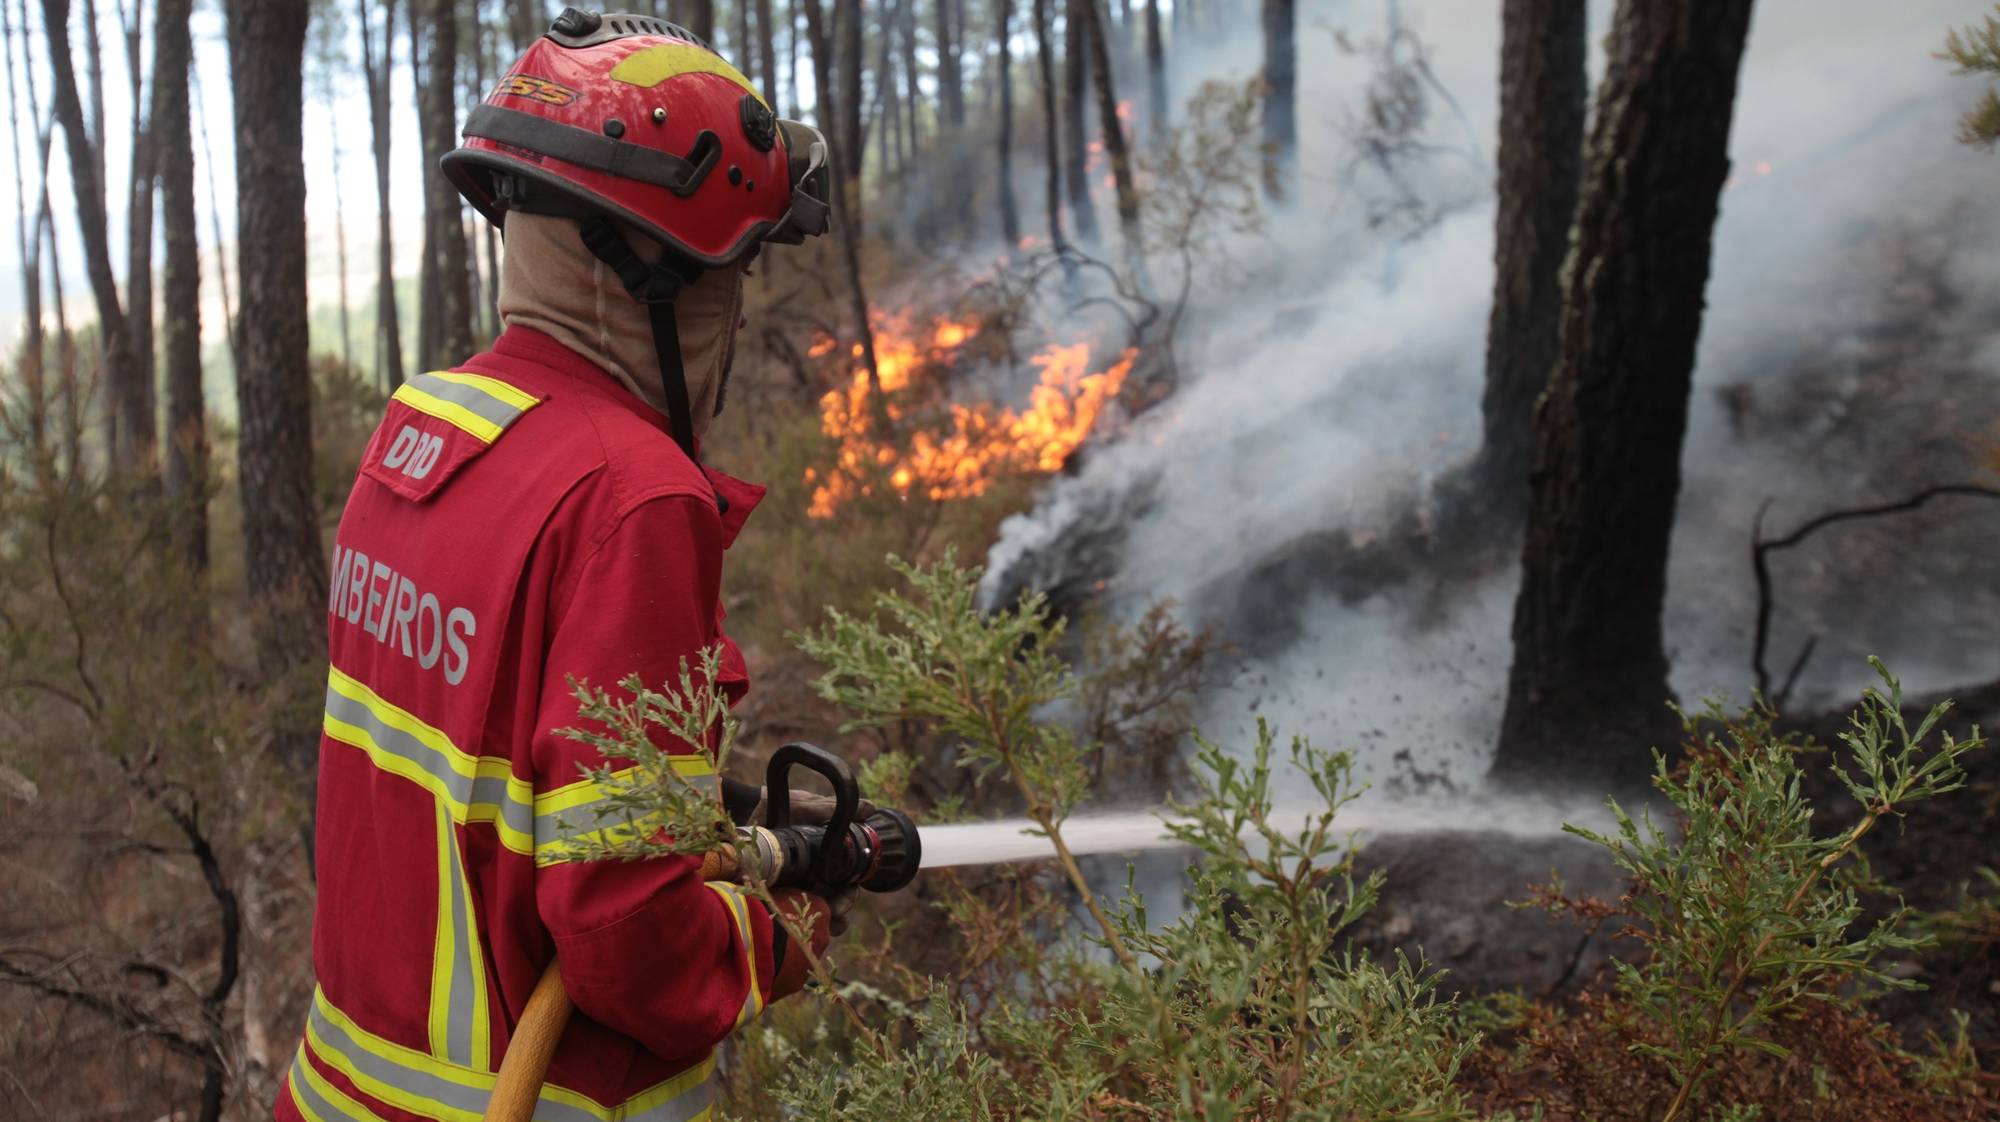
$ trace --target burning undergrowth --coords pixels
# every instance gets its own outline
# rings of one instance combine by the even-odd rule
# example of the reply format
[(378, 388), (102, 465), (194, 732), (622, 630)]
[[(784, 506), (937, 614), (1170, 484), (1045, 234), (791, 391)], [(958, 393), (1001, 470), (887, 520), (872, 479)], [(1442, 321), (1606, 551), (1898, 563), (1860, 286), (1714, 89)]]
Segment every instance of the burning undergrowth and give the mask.
[[(903, 497), (918, 494), (938, 502), (982, 495), (1002, 476), (1059, 472), (1125, 385), (1138, 351), (1127, 347), (1107, 362), (1094, 359), (1098, 348), (1088, 341), (1050, 343), (1025, 360), (1036, 376), (1023, 406), (959, 398), (953, 390), (966, 381), (964, 367), (983, 361), (969, 350), (985, 329), (979, 319), (925, 318), (907, 310), (873, 315), (875, 370), (867, 368), (861, 343), (851, 344), (852, 369), (842, 385), (823, 394), (819, 406), (822, 431), (834, 447), (830, 463), (805, 472), (813, 493), (808, 515), (820, 519), (832, 518), (846, 500), (886, 488)], [(812, 357), (823, 357), (840, 348), (830, 335), (813, 345)]]

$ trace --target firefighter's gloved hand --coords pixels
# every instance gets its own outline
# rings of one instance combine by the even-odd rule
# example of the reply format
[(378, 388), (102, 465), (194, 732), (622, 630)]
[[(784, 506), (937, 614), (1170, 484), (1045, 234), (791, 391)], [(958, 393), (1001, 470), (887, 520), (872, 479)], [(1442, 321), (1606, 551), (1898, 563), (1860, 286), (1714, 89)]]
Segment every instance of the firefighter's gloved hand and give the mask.
[[(803, 824), (823, 824), (831, 820), (838, 804), (833, 796), (795, 790), (790, 796), (792, 822)], [(849, 887), (821, 897), (828, 906), (830, 933), (834, 936), (845, 935), (857, 888)], [(751, 823), (767, 826), (768, 788), (760, 788), (758, 801), (750, 816)], [(877, 808), (869, 799), (861, 798), (855, 812), (855, 820), (864, 820), (875, 813)]]
[[(836, 800), (833, 796), (794, 790), (790, 795), (791, 819), (797, 824), (823, 824), (831, 820), (836, 808)], [(757, 801), (747, 821), (752, 825), (768, 826), (768, 788), (759, 787)], [(876, 813), (877, 807), (869, 799), (860, 798), (855, 813), (855, 821), (861, 821)]]
[[(794, 889), (783, 889), (772, 894), (784, 916), (798, 918), (795, 925), (808, 929), (811, 936), (811, 948), (814, 955), (823, 954), (831, 939), (831, 909), (827, 901), (815, 895)], [(778, 958), (775, 981), (770, 1001), (776, 1001), (803, 988), (811, 972), (806, 952), (794, 942), (788, 929), (775, 915), (773, 921), (773, 946)]]

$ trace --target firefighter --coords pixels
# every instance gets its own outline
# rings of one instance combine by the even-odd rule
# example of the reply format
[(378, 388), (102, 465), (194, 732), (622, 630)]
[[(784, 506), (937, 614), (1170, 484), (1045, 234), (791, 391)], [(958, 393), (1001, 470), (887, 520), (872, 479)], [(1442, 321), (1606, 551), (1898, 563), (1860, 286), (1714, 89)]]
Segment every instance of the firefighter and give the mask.
[[(365, 453), (335, 541), (328, 609), (330, 665), (320, 763), (313, 997), (303, 1042), (275, 1109), (278, 1119), (466, 1119), (480, 1115), (531, 990), (554, 957), (576, 1011), (556, 1053), (536, 1117), (578, 1121), (706, 1118), (716, 1044), (805, 980), (804, 956), (760, 903), (733, 885), (702, 882), (693, 857), (624, 862), (565, 861), (563, 840), (589, 825), (600, 791), (579, 773), (596, 751), (554, 732), (580, 723), (569, 677), (607, 686), (634, 672), (658, 683), (717, 643), (724, 652), (719, 684), (734, 701), (748, 687), (742, 657), (722, 632), (722, 559), (763, 490), (700, 466), (699, 439), (723, 400), (748, 261), (768, 242), (796, 243), (825, 229), (824, 140), (809, 127), (779, 120), (746, 78), (684, 30), (651, 18), (567, 10), (469, 116), (443, 173), (507, 240), (499, 303), (506, 328), (487, 352), (398, 388)], [(714, 787), (740, 820), (753, 813), (760, 789), (719, 782), (708, 751), (660, 736), (691, 779)], [(813, 914), (812, 943), (823, 949), (833, 917), (825, 900), (782, 899)]]

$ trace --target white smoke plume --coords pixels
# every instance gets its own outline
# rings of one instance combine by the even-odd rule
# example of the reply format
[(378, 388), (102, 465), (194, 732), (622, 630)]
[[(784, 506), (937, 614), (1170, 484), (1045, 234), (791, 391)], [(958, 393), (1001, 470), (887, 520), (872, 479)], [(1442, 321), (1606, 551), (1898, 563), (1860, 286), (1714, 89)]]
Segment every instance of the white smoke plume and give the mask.
[[(1037, 509), (1008, 523), (989, 558), (989, 593), (1086, 577), (1114, 615), (1172, 597), (1188, 622), (1215, 620), (1250, 654), (1237, 684), (1207, 701), (1201, 726), (1223, 742), (1248, 742), (1257, 715), (1329, 746), (1355, 746), (1364, 777), (1443, 771), (1462, 782), (1482, 774), (1498, 724), (1510, 654), (1514, 570), (1386, 582), (1380, 594), (1347, 603), (1296, 572), (1280, 584), (1254, 577), (1311, 533), (1366, 540), (1408, 509), (1425, 510), (1431, 483), (1476, 450), (1492, 267), (1491, 161), (1497, 139), (1497, 3), (1301, 3), (1299, 195), (1262, 235), (1232, 241), (1230, 283), (1205, 290), (1180, 340), (1187, 383), (1049, 490)], [(1761, 0), (1745, 60), (1692, 406), (1666, 613), (1674, 689), (1684, 701), (1719, 693), (1747, 699), (1754, 592), (1749, 561), (1752, 518), (1767, 499), (1771, 534), (1829, 507), (1874, 502), (1972, 474), (1969, 438), (2000, 420), (2000, 296), (1993, 157), (1955, 143), (1956, 115), (1980, 89), (1934, 57), (1947, 27), (1977, 17), (1979, 6), (1944, 0)], [(1915, 691), (1967, 684), (2000, 674), (2000, 506), (1961, 505), (1849, 531), (1780, 557), (1773, 673), (1780, 676), (1808, 632), (1823, 636), (1792, 708), (1843, 701), (1868, 674), (1861, 655), (1880, 653)], [(1422, 234), (1369, 226), (1368, 183), (1345, 175), (1369, 62), (1331, 49), (1335, 29), (1357, 42), (1380, 37), (1387, 7), (1420, 36), (1463, 118), (1433, 96), (1427, 136), (1442, 152), (1406, 167), (1416, 191), (1445, 215)], [(1254, 25), (1204, 60), (1209, 74), (1248, 78), (1258, 64)], [(1593, 3), (1590, 36), (1598, 68), (1611, 5)]]

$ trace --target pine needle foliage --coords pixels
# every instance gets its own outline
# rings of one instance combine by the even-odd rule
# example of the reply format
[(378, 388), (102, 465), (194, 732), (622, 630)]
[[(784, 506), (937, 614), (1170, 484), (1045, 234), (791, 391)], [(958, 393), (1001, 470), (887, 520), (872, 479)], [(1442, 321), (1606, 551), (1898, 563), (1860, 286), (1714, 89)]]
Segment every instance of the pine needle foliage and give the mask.
[[(1948, 31), (1942, 57), (1956, 63), (1960, 74), (2000, 74), (2000, 19), (1988, 14), (1979, 24)], [(1991, 150), (2000, 138), (2000, 92), (1990, 87), (1961, 118), (1959, 138), (1962, 142)]]
[(1640, 962), (1617, 961), (1618, 1019), (1641, 1028), (1630, 1048), (1663, 1064), (1677, 1089), (1661, 1122), (1684, 1118), (1691, 1102), (1735, 1051), (1748, 1050), (1783, 1059), (1789, 1050), (1769, 1032), (1774, 1023), (1813, 1002), (1851, 1003), (1841, 988), (1855, 980), (1890, 989), (1915, 986), (1883, 968), (1883, 955), (1919, 948), (1929, 940), (1906, 932), (1909, 912), (1900, 907), (1872, 923), (1864, 922), (1859, 892), (1868, 877), (1857, 847), (1883, 821), (1963, 786), (1962, 755), (1983, 745), (1976, 729), (1965, 741), (1944, 733), (1936, 744), (1927, 743), (1949, 705), (1938, 705), (1912, 730), (1903, 716), (1901, 687), (1879, 661), (1871, 660), (1887, 691), (1867, 690), (1829, 766), (1861, 810), (1855, 825), (1831, 834), (1816, 833), (1797, 760), (1805, 742), (1775, 733), (1766, 708), (1734, 721), (1712, 706), (1705, 718), (1723, 732), (1703, 732), (1700, 721), (1686, 721), (1695, 746), (1683, 771), (1671, 771), (1657, 752), (1655, 785), (1683, 820), (1675, 834), (1612, 803), (1617, 832), (1602, 834), (1572, 826), (1565, 829), (1605, 847), (1633, 882), (1627, 903), (1644, 925), (1648, 955)]

